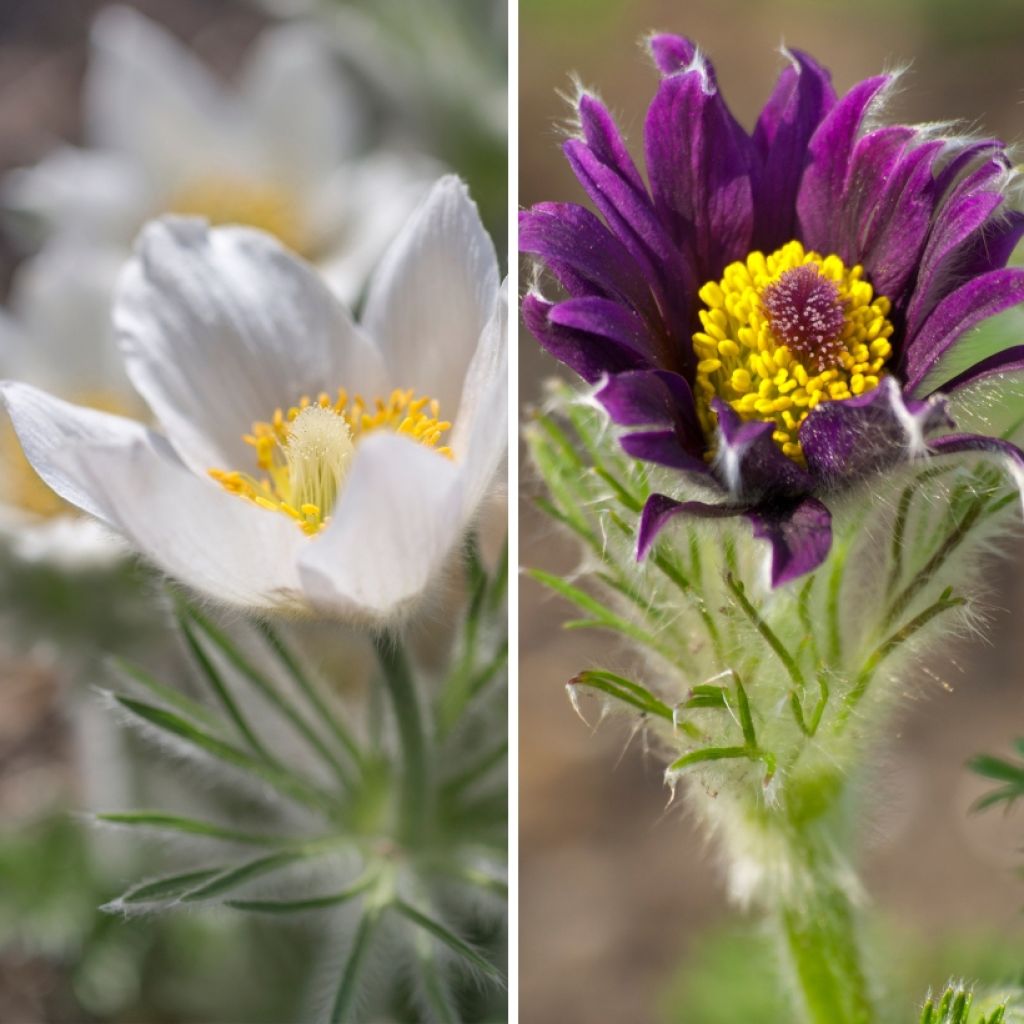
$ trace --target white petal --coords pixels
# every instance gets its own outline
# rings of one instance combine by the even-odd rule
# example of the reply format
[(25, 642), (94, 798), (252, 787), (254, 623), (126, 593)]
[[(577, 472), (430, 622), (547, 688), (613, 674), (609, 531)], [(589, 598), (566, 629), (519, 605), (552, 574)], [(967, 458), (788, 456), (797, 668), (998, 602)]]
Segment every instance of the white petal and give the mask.
[(209, 468), (246, 469), (252, 465), (252, 449), (242, 441), (254, 421), (270, 419), (277, 407), (287, 408), (302, 397), (343, 387), (372, 396), (383, 391), (379, 357), (314, 270), (268, 235), (245, 227), (209, 229), (199, 220), (168, 217), (149, 225), (139, 240), (137, 255), (122, 275), (115, 303), (115, 325), (131, 380), (147, 402), (185, 462), (201, 475)]
[(99, 242), (116, 242), (127, 246), (153, 204), (151, 188), (137, 164), (120, 153), (84, 150), (62, 145), (32, 167), (13, 171), (4, 178), (0, 198), (6, 207), (42, 219), (50, 230), (59, 229), (62, 233)]
[(311, 543), (287, 516), (260, 508), (191, 473), (175, 459), (140, 441), (126, 448), (81, 446), (67, 459), (97, 492), (101, 490), (112, 515), (112, 525), (148, 560), (170, 576), (210, 598), (242, 609), (300, 611), (303, 607), (296, 564), (298, 551)]
[(451, 418), (460, 400), (463, 379), (481, 333), (492, 312), (498, 285), (498, 269), (494, 247), (462, 182), (451, 176), (440, 179), (389, 250), (370, 284), (363, 324), (383, 352), (393, 384), (431, 395), (441, 402), (442, 414)]
[(268, 162), (276, 179), (307, 188), (334, 173), (362, 132), (363, 108), (353, 88), (341, 75), (323, 41), (323, 34), (311, 26), (296, 23), (266, 30), (258, 40), (244, 68), (239, 86), (241, 102), (268, 152)]
[(222, 148), (222, 138), (232, 130), (231, 110), (218, 83), (191, 51), (156, 23), (127, 7), (108, 7), (96, 17), (92, 34), (93, 51), (84, 86), (84, 112), (87, 135), (92, 143), (127, 154), (143, 165), (149, 178), (168, 186), (209, 159), (209, 154)]
[(67, 464), (66, 457), (69, 451), (86, 444), (99, 444), (123, 450), (135, 443), (166, 447), (162, 440), (136, 421), (70, 404), (28, 385), (14, 382), (3, 382), (0, 392), (26, 456), (33, 467), (50, 488), (67, 501), (108, 523), (113, 522), (114, 517), (104, 491), (93, 486), (93, 481), (83, 475), (76, 466)]
[(429, 586), (462, 534), (461, 499), (458, 475), (453, 463), (424, 446), (397, 435), (383, 432), (371, 435), (360, 443), (350, 474), (329, 526), (300, 555), (300, 572), (304, 588), (313, 604), (324, 614), (378, 618), (399, 614)]
[(464, 513), (469, 517), (487, 492), (507, 450), (508, 434), (508, 308), (506, 280), (500, 289), (492, 316), (481, 334), (477, 348), (467, 374), (461, 402), (451, 435), (451, 447), (463, 480)]
[(88, 398), (96, 402), (110, 402), (123, 411), (133, 411), (140, 404), (130, 385), (114, 337), (112, 318), (113, 291), (124, 262), (124, 250), (85, 243), (60, 236), (19, 267), (12, 284), (9, 305), (25, 337), (14, 366), (7, 366), (4, 372), (69, 398)]
[(311, 246), (318, 254), (317, 263), (332, 289), (346, 303), (353, 303), (363, 293), (371, 273), (424, 197), (441, 170), (436, 162), (419, 154), (380, 152), (337, 168), (312, 197), (308, 219), (317, 230)]

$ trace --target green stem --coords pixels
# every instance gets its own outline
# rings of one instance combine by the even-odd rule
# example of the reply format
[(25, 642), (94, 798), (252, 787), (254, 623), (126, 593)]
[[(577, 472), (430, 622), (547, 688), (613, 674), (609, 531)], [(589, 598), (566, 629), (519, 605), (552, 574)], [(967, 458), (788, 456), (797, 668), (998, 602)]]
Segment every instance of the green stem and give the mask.
[(419, 699), (404, 649), (397, 640), (382, 635), (374, 640), (375, 651), (382, 671), (398, 729), (403, 757), (399, 832), (404, 841), (414, 845), (422, 838), (428, 815), (428, 801), (430, 793), (426, 737)]
[[(780, 907), (779, 917), (789, 963), (806, 1024), (873, 1024), (876, 1017), (856, 935), (856, 913), (846, 892), (831, 880), (814, 877), (811, 891), (801, 891), (798, 902)], [(813, 864), (806, 866), (807, 875), (813, 875), (815, 868)]]

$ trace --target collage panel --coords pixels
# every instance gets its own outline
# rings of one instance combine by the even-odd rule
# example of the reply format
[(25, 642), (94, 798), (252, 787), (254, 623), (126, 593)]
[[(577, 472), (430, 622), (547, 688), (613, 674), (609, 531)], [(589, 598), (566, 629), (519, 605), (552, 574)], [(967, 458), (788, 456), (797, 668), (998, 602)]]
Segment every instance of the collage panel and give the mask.
[(0, 477), (0, 1020), (8, 1024), (73, 1024), (493, 1021), (508, 1020), (507, 750), (508, 562), (507, 7), (499, 0), (248, 2), (237, 0), (41, 1), (0, 7), (0, 267), (2, 271)]
[(538, 1024), (607, 1020), (691, 1024), (854, 1024), (1012, 1021), (1022, 1012), (1021, 834), (1020, 517), (1024, 263), (1019, 156), (1022, 22), (1014, 4), (933, 2), (558, 2), (521, 2), (519, 46), (520, 394), (522, 405), (520, 656), (520, 1019)]

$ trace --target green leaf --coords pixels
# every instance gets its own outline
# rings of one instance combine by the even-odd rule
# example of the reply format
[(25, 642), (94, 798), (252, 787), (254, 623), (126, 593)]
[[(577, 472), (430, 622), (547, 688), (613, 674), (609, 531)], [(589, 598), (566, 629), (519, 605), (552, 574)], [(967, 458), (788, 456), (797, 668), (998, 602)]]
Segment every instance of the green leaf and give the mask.
[[(999, 803), (1011, 804), (1024, 796), (1024, 763), (1014, 763), (1009, 760), (983, 754), (975, 757), (968, 762), (968, 768), (983, 777), (1005, 784), (985, 795), (974, 804), (974, 810), (981, 810)], [(1024, 740), (1018, 739), (1015, 744), (1015, 749), (1024, 752)]]
[(227, 764), (260, 778), (282, 793), (307, 806), (330, 813), (335, 810), (334, 798), (322, 793), (310, 784), (283, 769), (262, 760), (205, 731), (172, 712), (115, 693), (114, 698), (118, 704), (137, 718)]
[(338, 892), (315, 897), (293, 900), (267, 900), (263, 899), (243, 900), (227, 900), (224, 905), (243, 911), (276, 914), (287, 914), (334, 907), (349, 901), (364, 893), (376, 883), (378, 877), (376, 873), (367, 873), (349, 887)]
[(111, 663), (116, 671), (126, 678), (148, 690), (159, 700), (187, 716), (210, 727), (221, 728), (226, 724), (208, 708), (193, 700), (176, 688), (163, 683), (139, 666), (125, 659), (113, 658)]
[(182, 895), (182, 902), (196, 902), (210, 899), (234, 888), (250, 880), (292, 864), (312, 854), (306, 850), (286, 850), (259, 858), (226, 870), (190, 889)]
[(601, 692), (646, 714), (652, 714), (672, 723), (673, 717), (672, 710), (643, 686), (614, 673), (596, 670), (587, 670), (580, 673), (570, 681), (569, 686), (584, 686)]
[(501, 971), (463, 940), (441, 923), (423, 913), (404, 901), (396, 899), (392, 905), (395, 910), (442, 942), (469, 964), (499, 984), (505, 984)]
[(117, 825), (183, 833), (230, 842), (253, 845), (278, 845), (293, 841), (287, 837), (257, 834), (245, 832), (197, 819), (169, 814), (161, 812), (140, 811), (138, 812), (117, 812), (101, 813), (94, 816), (97, 821)]
[(357, 997), (361, 975), (370, 946), (380, 918), (381, 909), (378, 905), (365, 909), (356, 930), (343, 970), (332, 1008), (330, 1018), (332, 1024), (348, 1024), (352, 1020), (351, 1011)]
[(170, 875), (132, 887), (112, 904), (108, 904), (108, 908), (114, 909), (119, 904), (131, 904), (157, 902), (165, 902), (179, 897), (192, 888), (215, 877), (223, 871), (224, 867), (214, 867)]

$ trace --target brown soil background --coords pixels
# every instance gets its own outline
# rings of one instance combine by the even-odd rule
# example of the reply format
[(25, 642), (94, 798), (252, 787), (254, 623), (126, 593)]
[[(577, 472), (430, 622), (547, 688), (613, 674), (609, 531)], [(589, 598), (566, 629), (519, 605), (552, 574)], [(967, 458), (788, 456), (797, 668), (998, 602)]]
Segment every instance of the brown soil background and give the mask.
[[(637, 741), (617, 763), (628, 735), (622, 723), (609, 722), (592, 734), (570, 708), (562, 686), (581, 667), (629, 665), (621, 649), (597, 636), (560, 632), (566, 609), (525, 578), (520, 597), (520, 684), (521, 1014), (531, 1024), (656, 1021), (668, 976), (693, 952), (703, 931), (729, 914), (716, 862), (682, 809), (663, 814), (666, 798), (658, 763), (645, 761)], [(557, 128), (568, 108), (556, 93), (571, 92), (570, 71), (600, 91), (636, 150), (655, 78), (637, 42), (652, 28), (689, 35), (714, 59), (723, 90), (741, 122), (750, 128), (781, 66), (779, 42), (808, 50), (831, 69), (839, 92), (880, 69), (911, 64), (891, 115), (913, 121), (960, 118), (976, 128), (1018, 141), (1024, 133), (1024, 24), (1019, 7), (1006, 3), (835, 3), (646, 0), (599, 4), (523, 0), (520, 37), (520, 205), (546, 200), (584, 200), (561, 155)], [(874, 907), (928, 934), (987, 926), (1024, 950), (1024, 886), (1012, 871), (1021, 861), (1024, 815), (970, 815), (968, 808), (985, 785), (964, 771), (964, 762), (979, 751), (1001, 751), (1024, 730), (1022, 558), (1017, 552), (994, 576), (988, 641), (977, 640), (937, 667), (953, 690), (930, 686), (908, 694), (897, 737), (878, 754), (877, 811), (864, 830), (862, 865)], [(526, 493), (520, 510), (523, 564), (558, 571), (574, 567), (574, 548), (533, 511)], [(524, 331), (519, 352), (523, 405), (537, 400), (542, 380), (557, 369)], [(524, 491), (537, 490), (527, 467), (523, 467)]]

